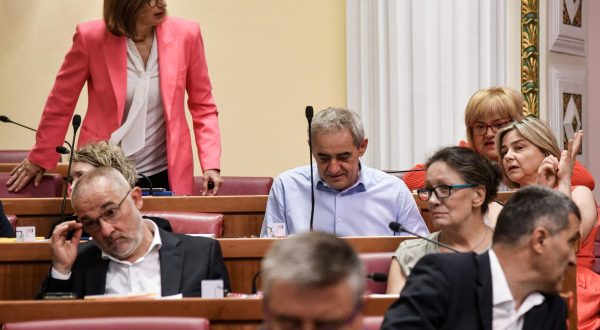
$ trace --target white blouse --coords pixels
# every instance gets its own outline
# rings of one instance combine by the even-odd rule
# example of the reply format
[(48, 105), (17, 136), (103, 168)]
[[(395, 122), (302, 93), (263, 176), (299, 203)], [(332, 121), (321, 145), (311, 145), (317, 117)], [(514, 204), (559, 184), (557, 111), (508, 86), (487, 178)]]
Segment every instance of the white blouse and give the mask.
[(158, 53), (155, 33), (149, 58), (145, 67), (133, 40), (127, 38), (127, 90), (124, 121), (119, 129), (112, 133), (110, 143), (119, 144), (126, 156), (133, 160), (139, 173), (151, 176), (167, 169), (166, 140), (166, 133), (161, 94), (160, 95)]

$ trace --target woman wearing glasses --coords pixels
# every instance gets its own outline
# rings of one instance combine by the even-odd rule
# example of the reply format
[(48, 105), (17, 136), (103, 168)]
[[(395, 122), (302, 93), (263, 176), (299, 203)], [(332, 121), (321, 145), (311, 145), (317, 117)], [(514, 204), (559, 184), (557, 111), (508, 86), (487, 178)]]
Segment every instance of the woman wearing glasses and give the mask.
[[(508, 124), (514, 121), (523, 119), (523, 96), (518, 92), (509, 88), (499, 87), (491, 87), (493, 88), (482, 89), (473, 94), (468, 103), (465, 110), (465, 119), (466, 133), (468, 142), (461, 141), (459, 145), (465, 147), (469, 147), (493, 161), (498, 161), (498, 154), (495, 147), (495, 137), (498, 131)], [(573, 185), (583, 185), (593, 190), (595, 185), (594, 179), (588, 171), (578, 162), (576, 162), (573, 171)], [(409, 189), (413, 190), (423, 187), (425, 176), (425, 172), (409, 172), (403, 178)], [(425, 164), (418, 164), (412, 169), (423, 169)]]
[(79, 147), (95, 141), (108, 141), (121, 146), (126, 156), (133, 160), (138, 171), (151, 179), (154, 187), (169, 188), (177, 194), (190, 195), (193, 189), (193, 164), (190, 132), (185, 118), (184, 99), (186, 91), (201, 165), (204, 172), (205, 192), (209, 180), (215, 182), (215, 194), (222, 182), (219, 172), (220, 164), (220, 133), (218, 125), (218, 112), (212, 95), (200, 29), (197, 23), (166, 16), (166, 0), (104, 0), (104, 19), (80, 24), (76, 28), (72, 47), (66, 55), (44, 109), (36, 137), (36, 142), (28, 157), (12, 171), (12, 176), (7, 183), (10, 191), (18, 191), (32, 179), (38, 184), (44, 171), (55, 167), (59, 157), (54, 148), (62, 144), (83, 85), (88, 84), (88, 107), (80, 132)]
[(592, 192), (588, 187), (572, 185), (571, 172), (571, 166), (574, 162), (580, 146), (583, 132), (577, 132), (573, 140), (569, 141), (567, 150), (561, 151), (551, 130), (543, 121), (532, 117), (528, 117), (508, 125), (497, 133), (496, 145), (505, 178), (511, 188), (518, 188), (534, 184), (542, 184), (558, 190), (571, 197), (580, 210), (581, 216), (580, 232), (581, 230), (580, 246), (577, 256), (577, 289), (579, 329), (600, 329), (600, 307), (598, 303), (600, 296), (600, 276), (592, 271), (592, 267), (594, 260), (594, 243), (598, 228), (598, 217), (596, 205)]
[(440, 230), (429, 235), (428, 238), (445, 246), (440, 246), (422, 239), (409, 240), (402, 242), (394, 255), (389, 272), (387, 294), (398, 294), (402, 289), (411, 270), (419, 259), (425, 255), (433, 253), (457, 251), (483, 253), (491, 246), (493, 230), (486, 222), (485, 215), (489, 207), (489, 203), (493, 203), (501, 177), (500, 169), (493, 165), (489, 160), (470, 149), (461, 147), (448, 147), (437, 152), (428, 160), (425, 184), (425, 188), (419, 189), (417, 193), (420, 199), (428, 202), (428, 207), (431, 213), (433, 225)]

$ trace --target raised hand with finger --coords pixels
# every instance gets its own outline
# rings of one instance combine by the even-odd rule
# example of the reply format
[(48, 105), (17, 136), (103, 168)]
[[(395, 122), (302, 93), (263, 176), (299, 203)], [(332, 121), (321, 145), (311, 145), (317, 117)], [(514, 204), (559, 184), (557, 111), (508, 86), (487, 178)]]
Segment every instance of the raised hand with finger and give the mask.
[[(54, 229), (51, 239), (51, 246), (53, 258), (53, 268), (57, 271), (63, 274), (69, 274), (77, 256), (79, 243), (82, 234), (83, 228), (82, 224), (75, 221), (68, 221), (60, 224)], [(73, 234), (71, 239), (67, 239), (68, 233), (73, 229)]]

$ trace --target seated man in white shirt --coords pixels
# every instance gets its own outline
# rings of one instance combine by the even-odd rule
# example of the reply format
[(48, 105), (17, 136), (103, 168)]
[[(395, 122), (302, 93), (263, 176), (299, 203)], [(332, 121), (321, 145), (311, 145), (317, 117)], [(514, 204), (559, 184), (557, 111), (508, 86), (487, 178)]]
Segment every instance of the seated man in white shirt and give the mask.
[(570, 198), (563, 194), (540, 186), (528, 186), (515, 193), (505, 206), (499, 215), (493, 238), (492, 250), (480, 255), (473, 253), (447, 253), (427, 255), (420, 260), (412, 271), (399, 298), (387, 311), (382, 329), (492, 329), (497, 330), (566, 329), (567, 310), (565, 302), (558, 294), (567, 267), (575, 265), (575, 250), (579, 236), (580, 216), (579, 209)]
[[(141, 189), (137, 187), (131, 188), (123, 175), (113, 168), (101, 167), (89, 171), (82, 176), (73, 190), (71, 199), (73, 208), (77, 216), (77, 220), (64, 222), (55, 227), (51, 240), (53, 263), (51, 271), (37, 297), (42, 297), (47, 293), (72, 293), (79, 298), (89, 295), (112, 294), (149, 293), (159, 296), (167, 296), (179, 294), (183, 296), (201, 296), (201, 281), (205, 279), (223, 279), (225, 289), (229, 289), (229, 280), (218, 241), (209, 238), (195, 237), (169, 233), (158, 228), (153, 221), (142, 219), (140, 212), (142, 205)], [(90, 234), (93, 240), (79, 246), (83, 228)], [(73, 232), (72, 237), (68, 238), (69, 231)]]
[(269, 330), (308, 329), (362, 329), (363, 295), (365, 283), (365, 276), (362, 263), (352, 248), (341, 239), (330, 234), (318, 232), (310, 232), (278, 241), (269, 251), (262, 262), (263, 298), (265, 321), (265, 328)]
[(283, 226), (286, 235), (310, 231), (311, 207), (311, 178), (313, 178), (315, 199), (313, 225), (314, 230), (331, 233), (337, 236), (373, 236), (396, 235), (389, 227), (389, 222), (399, 222), (406, 230), (424, 235), (429, 233), (416, 205), (413, 196), (402, 180), (379, 170), (370, 168), (360, 162), (360, 157), (364, 155), (368, 143), (360, 117), (356, 113), (344, 109), (328, 108), (316, 114), (311, 124), (312, 154), (316, 161), (316, 166), (311, 174), (310, 166), (304, 166), (286, 172), (277, 177), (270, 191), (264, 220), (261, 231), (261, 237), (279, 236)]

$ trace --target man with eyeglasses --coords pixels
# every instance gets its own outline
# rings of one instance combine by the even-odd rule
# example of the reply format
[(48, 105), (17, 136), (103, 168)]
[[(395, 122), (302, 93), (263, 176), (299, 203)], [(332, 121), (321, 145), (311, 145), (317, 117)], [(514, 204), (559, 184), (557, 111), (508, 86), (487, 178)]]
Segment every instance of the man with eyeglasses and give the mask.
[[(73, 190), (71, 200), (78, 220), (60, 223), (54, 230), (51, 240), (53, 260), (52, 268), (37, 297), (42, 297), (48, 293), (73, 293), (78, 299), (88, 295), (146, 293), (158, 296), (170, 296), (178, 294), (184, 296), (201, 296), (201, 281), (205, 279), (223, 279), (225, 289), (229, 289), (229, 280), (218, 241), (209, 238), (172, 234), (158, 228), (153, 221), (142, 219), (139, 211), (142, 206), (142, 196), (140, 187), (131, 188), (120, 172), (113, 168), (101, 167), (89, 171), (82, 176)], [(80, 245), (81, 233), (85, 229), (94, 240)]]
[(333, 330), (340, 329), (362, 329), (362, 300), (365, 278), (362, 263), (349, 245), (342, 240), (330, 234), (315, 232), (302, 234), (277, 242), (266, 255), (262, 263), (263, 297), (265, 326), (268, 330), (321, 329)]
[[(446, 253), (425, 255), (414, 267), (399, 298), (386, 313), (382, 329), (488, 329), (493, 330), (566, 329), (567, 306), (559, 294), (566, 269), (575, 265), (575, 250), (577, 246), (581, 216), (578, 208), (570, 198), (563, 194), (541, 186), (532, 185), (521, 189), (511, 197), (499, 215), (493, 238), (492, 248), (488, 252), (478, 255), (474, 253)], [(437, 189), (420, 191), (424, 197), (430, 196), (432, 191), (437, 195), (451, 192)]]

